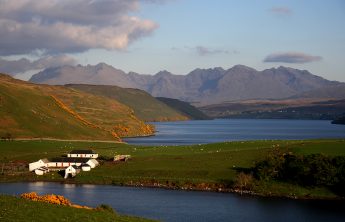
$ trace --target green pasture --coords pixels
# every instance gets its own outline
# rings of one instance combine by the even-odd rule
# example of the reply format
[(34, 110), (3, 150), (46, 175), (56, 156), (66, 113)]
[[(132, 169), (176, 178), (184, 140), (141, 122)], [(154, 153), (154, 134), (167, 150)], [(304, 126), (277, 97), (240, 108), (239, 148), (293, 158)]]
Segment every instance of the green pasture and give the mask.
[(300, 154), (323, 153), (327, 155), (345, 155), (345, 140), (313, 140), (291, 141), (262, 141), (228, 142), (202, 145), (182, 146), (157, 146), (151, 147), (112, 143), (92, 142), (41, 141), (4, 141), (0, 142), (0, 148), (1, 152), (0, 159), (5, 162), (8, 161), (36, 161), (41, 158), (46, 158), (64, 155), (73, 149), (87, 149), (91, 148), (98, 152), (102, 157), (111, 158), (115, 155), (120, 154), (129, 154), (133, 158), (129, 161), (116, 164), (110, 161), (104, 161), (101, 166), (89, 172), (82, 173), (74, 180), (82, 182), (96, 182), (100, 180), (108, 183), (125, 182), (129, 180), (134, 181), (139, 181), (149, 179), (154, 179), (159, 181), (204, 182), (221, 183), (225, 181), (232, 181), (236, 173), (236, 169), (252, 167), (256, 161), (262, 160), (271, 149), (278, 148)]
[(105, 210), (99, 210), (79, 209), (66, 206), (55, 205), (41, 202), (37, 202), (29, 200), (22, 199), (12, 196), (4, 195), (0, 195), (0, 221), (6, 222), (35, 221), (39, 222), (52, 221), (83, 221), (87, 222), (96, 221), (109, 222), (107, 221), (130, 222), (137, 222), (152, 221), (150, 220), (142, 219), (142, 218), (119, 215), (115, 213)]

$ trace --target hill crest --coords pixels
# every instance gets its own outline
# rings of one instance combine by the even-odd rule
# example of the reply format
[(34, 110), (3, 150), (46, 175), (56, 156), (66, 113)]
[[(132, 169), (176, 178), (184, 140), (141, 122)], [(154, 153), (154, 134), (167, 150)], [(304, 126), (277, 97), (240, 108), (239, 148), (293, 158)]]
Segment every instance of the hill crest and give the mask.
[(136, 136), (143, 136), (152, 135), (154, 131), (153, 127), (144, 123), (133, 114), (133, 110), (115, 100), (87, 93), (62, 86), (39, 85), (19, 80), (14, 79), (6, 75), (0, 75), (0, 135), (10, 134), (17, 138), (40, 138), (96, 140), (120, 140), (121, 137)]

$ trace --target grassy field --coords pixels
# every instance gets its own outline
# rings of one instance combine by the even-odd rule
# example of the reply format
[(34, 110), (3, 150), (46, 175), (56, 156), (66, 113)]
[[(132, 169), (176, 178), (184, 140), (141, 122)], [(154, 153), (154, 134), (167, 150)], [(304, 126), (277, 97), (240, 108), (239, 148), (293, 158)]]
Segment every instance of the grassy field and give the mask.
[(79, 209), (66, 206), (55, 205), (41, 202), (37, 202), (29, 200), (22, 199), (12, 196), (0, 195), (0, 221), (16, 222), (23, 221), (43, 221), (41, 222), (50, 221), (85, 221), (89, 222), (94, 221), (100, 221), (105, 222), (109, 221), (128, 222), (139, 222), (152, 221), (145, 219), (134, 217), (118, 215), (118, 214), (109, 211), (103, 210), (99, 210)]
[[(226, 189), (231, 187), (236, 177), (238, 169), (254, 167), (255, 162), (262, 160), (274, 148), (279, 147), (284, 150), (293, 152), (297, 154), (304, 154), (321, 153), (332, 156), (339, 155), (345, 155), (345, 140), (314, 140), (292, 141), (263, 141), (229, 142), (214, 144), (186, 146), (165, 146), (147, 147), (122, 144), (79, 142), (45, 141), (22, 141), (0, 142), (0, 146), (2, 162), (21, 161), (35, 161), (41, 158), (63, 155), (73, 149), (91, 148), (97, 151), (101, 156), (110, 158), (117, 154), (132, 154), (132, 159), (127, 162), (115, 163), (111, 161), (103, 161), (101, 166), (94, 169), (90, 172), (81, 172), (76, 178), (67, 180), (67, 182), (80, 183), (109, 184), (159, 186), (172, 188), (185, 189), (217, 190), (219, 188)], [(253, 190), (262, 193), (269, 192), (275, 194), (287, 195), (292, 193), (301, 196), (305, 195), (314, 196), (334, 196), (328, 189), (312, 188), (303, 188), (295, 185), (280, 183), (266, 183), (260, 182)], [(4, 173), (0, 177), (0, 181), (32, 181), (36, 180), (63, 181), (64, 179), (55, 172), (44, 176), (37, 176), (26, 171)]]

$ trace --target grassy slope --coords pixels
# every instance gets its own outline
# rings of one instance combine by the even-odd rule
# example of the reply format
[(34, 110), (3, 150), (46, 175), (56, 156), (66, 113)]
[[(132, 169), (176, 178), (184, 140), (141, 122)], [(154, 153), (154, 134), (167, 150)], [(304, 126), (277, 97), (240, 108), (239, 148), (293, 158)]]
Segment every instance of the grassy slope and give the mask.
[(64, 87), (41, 85), (32, 84), (27, 82), (16, 80), (8, 76), (0, 74), (0, 137), (9, 132), (15, 137), (23, 137), (27, 138), (38, 137), (44, 137), (64, 139), (88, 139), (113, 140), (117, 139), (111, 134), (111, 130), (121, 136), (147, 135), (152, 133), (148, 126), (134, 116), (132, 110), (126, 106), (114, 100), (89, 94)]
[(171, 108), (165, 104), (161, 102), (144, 91), (138, 89), (124, 88), (113, 86), (87, 85), (76, 85), (66, 85), (69, 87), (80, 90), (97, 95), (99, 95), (114, 99), (130, 107), (134, 110), (134, 114), (140, 118), (146, 121), (166, 121), (187, 120), (188, 118), (184, 115)]
[(176, 110), (177, 110), (184, 115), (185, 115), (192, 119), (197, 120), (202, 120), (211, 119), (208, 116), (195, 107), (186, 102), (175, 99), (161, 97), (157, 97), (158, 100), (175, 109)]
[(126, 222), (143, 221), (152, 221), (136, 217), (122, 216), (106, 211), (94, 210), (82, 209), (78, 209), (66, 206), (53, 205), (48, 203), (38, 202), (22, 199), (12, 196), (0, 195), (0, 221), (7, 221), (11, 222), (16, 221), (43, 221), (41, 222), (50, 221), (105, 221), (103, 222), (112, 221)]
[[(77, 148), (93, 147), (101, 155), (110, 157), (116, 154), (131, 154), (133, 158), (130, 162), (116, 164), (111, 162), (107, 162), (89, 172), (83, 172), (70, 182), (104, 184), (150, 184), (154, 182), (179, 187), (193, 186), (194, 188), (205, 183), (215, 187), (226, 187), (231, 185), (237, 173), (236, 168), (248, 168), (253, 166), (255, 162), (263, 159), (272, 148), (278, 145), (283, 149), (289, 150), (300, 154), (323, 153), (329, 155), (345, 155), (345, 140), (309, 140), (305, 141), (263, 141), (231, 142), (215, 144), (186, 146), (167, 147), (163, 146), (155, 147), (144, 147), (121, 144), (93, 143), (74, 142), (34, 141), (25, 141), (4, 142), (0, 143), (0, 148), (3, 155), (7, 160), (23, 160), (32, 161), (40, 158), (54, 156), (65, 153), (72, 149)], [(288, 195), (292, 193), (302, 196), (309, 194), (317, 196), (335, 196), (329, 191), (322, 188), (303, 188), (295, 185), (271, 182), (267, 184), (261, 183), (254, 189), (262, 193), (268, 192), (280, 195)], [(0, 181), (33, 180), (44, 180), (63, 181), (61, 177), (55, 174), (49, 174), (42, 177), (25, 172), (18, 177), (7, 175), (0, 176)]]

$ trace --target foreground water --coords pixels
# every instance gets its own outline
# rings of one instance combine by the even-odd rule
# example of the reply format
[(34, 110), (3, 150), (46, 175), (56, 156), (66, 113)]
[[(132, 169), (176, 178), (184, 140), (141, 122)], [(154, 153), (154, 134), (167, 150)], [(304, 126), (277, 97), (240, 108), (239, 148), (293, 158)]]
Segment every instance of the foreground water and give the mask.
[(285, 139), (308, 139), (331, 138), (345, 138), (345, 125), (339, 125), (331, 124), (329, 120), (286, 120), (264, 119), (218, 119), (214, 120), (192, 121), (168, 122), (157, 122), (153, 123), (156, 127), (157, 132), (155, 136), (139, 138), (131, 138), (124, 140), (131, 144), (154, 145), (173, 145), (196, 144), (222, 142), (226, 141), (247, 140)]
[(255, 221), (259, 222), (276, 221), (345, 221), (345, 207), (344, 202), (330, 201), (287, 200), (250, 197), (245, 197), (234, 194), (178, 191), (159, 189), (109, 186), (105, 185), (79, 185), (40, 182), (33, 183), (20, 183), (0, 184), (0, 193), (16, 195), (26, 192), (36, 192), (40, 194), (56, 194), (63, 195), (75, 203), (94, 207), (102, 203), (110, 205), (119, 213), (133, 215), (165, 221), (187, 221), (191, 222), (208, 221)]

